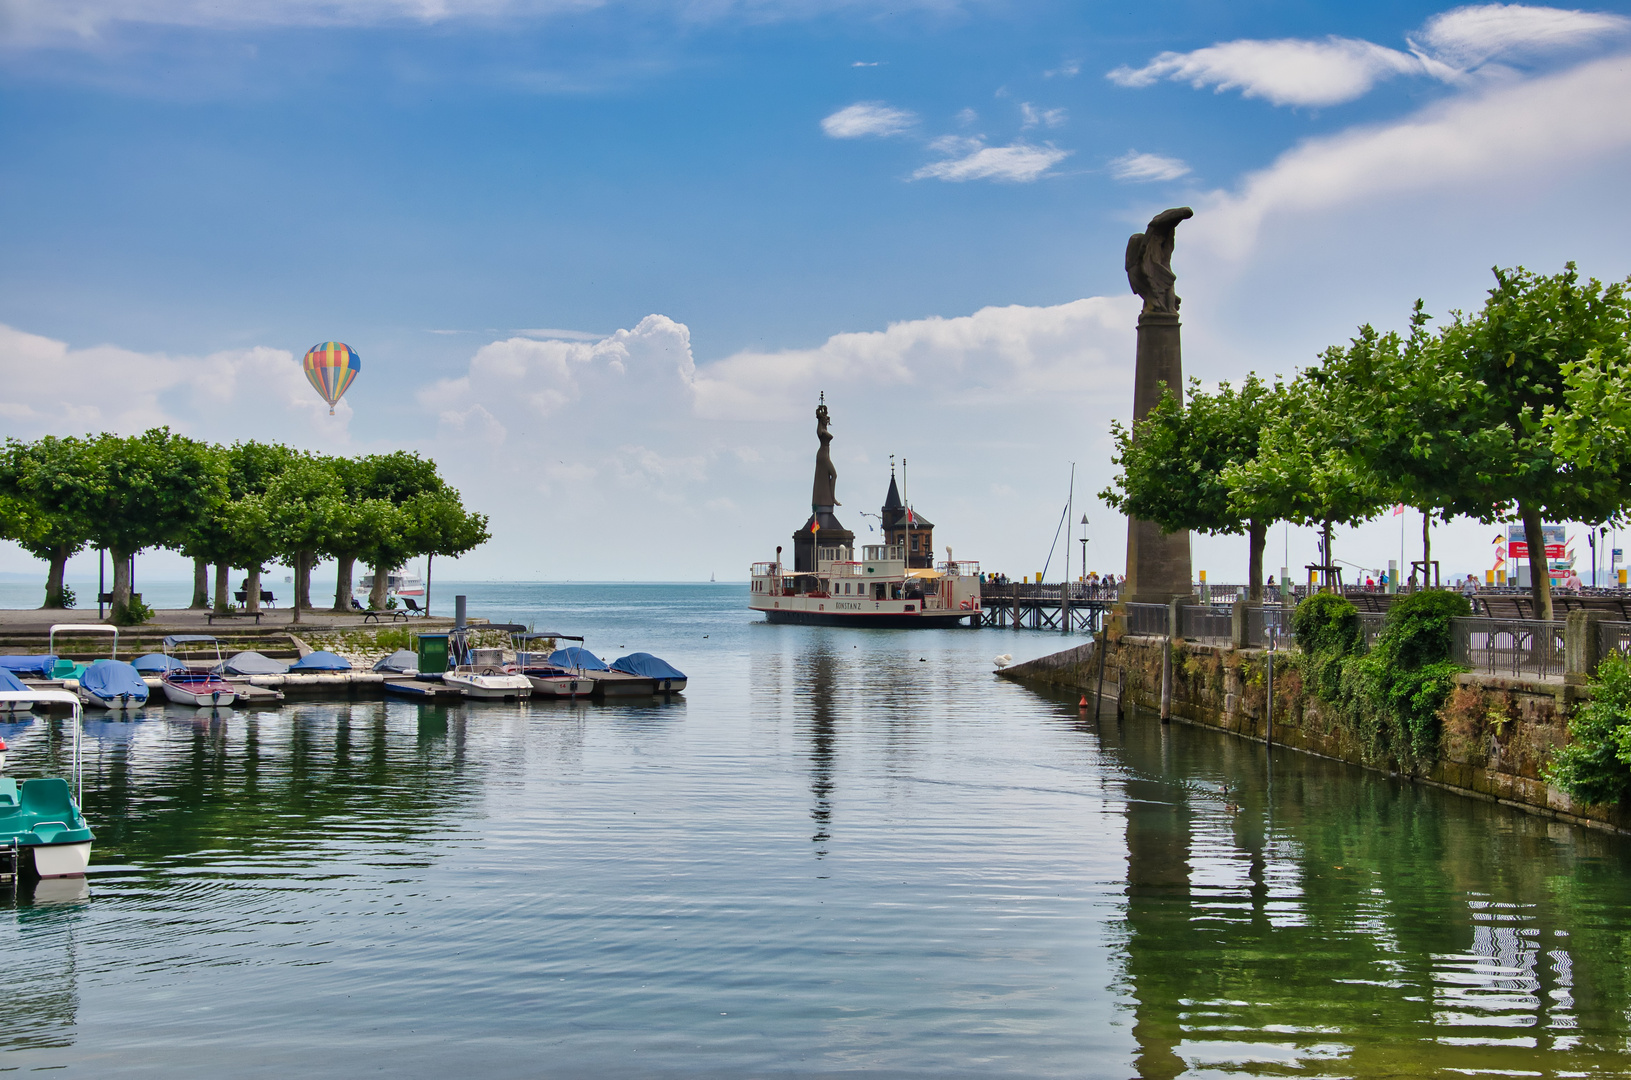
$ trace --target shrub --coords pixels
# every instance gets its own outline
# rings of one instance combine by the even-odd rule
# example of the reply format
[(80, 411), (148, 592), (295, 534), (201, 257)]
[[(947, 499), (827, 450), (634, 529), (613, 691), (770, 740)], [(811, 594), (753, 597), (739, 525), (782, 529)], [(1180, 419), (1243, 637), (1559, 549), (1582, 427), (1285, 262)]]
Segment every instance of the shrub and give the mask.
[(59, 592), (54, 594), (48, 593), (46, 606), (52, 608), (73, 609), (78, 601), (75, 591), (69, 586), (63, 585)]
[(113, 624), (121, 626), (131, 626), (140, 625), (152, 619), (155, 613), (153, 609), (138, 598), (132, 597), (128, 605), (118, 605), (112, 608), (110, 614), (110, 620)]
[(1293, 627), (1299, 647), (1307, 654), (1329, 652), (1344, 656), (1356, 650), (1360, 642), (1360, 623), (1357, 608), (1343, 597), (1334, 594), (1320, 593), (1308, 597), (1299, 604), (1293, 615)]
[(1413, 669), (1447, 660), (1451, 654), (1451, 618), (1471, 616), (1471, 604), (1460, 593), (1433, 590), (1416, 593), (1396, 601), (1389, 610), (1383, 630), (1373, 650), (1384, 655), (1397, 666)]
[(1578, 708), (1568, 725), (1568, 742), (1556, 752), (1544, 772), (1545, 779), (1581, 803), (1609, 803), (1619, 801), (1631, 787), (1631, 662), (1617, 655), (1603, 659), (1592, 682), (1593, 697)]

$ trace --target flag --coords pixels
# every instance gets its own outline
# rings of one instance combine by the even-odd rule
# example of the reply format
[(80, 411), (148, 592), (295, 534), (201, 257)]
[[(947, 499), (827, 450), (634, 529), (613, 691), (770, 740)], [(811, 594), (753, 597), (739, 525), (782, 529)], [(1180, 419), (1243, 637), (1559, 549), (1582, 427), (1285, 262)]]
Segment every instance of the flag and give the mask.
[(915, 516), (913, 510), (908, 506), (907, 513), (907, 523), (909, 527), (915, 525)]
[(1393, 516), (1398, 516), (1403, 514), (1405, 510), (1405, 506), (1402, 502), (1393, 506)]
[(811, 522), (810, 526), (812, 533), (817, 533), (820, 528), (819, 519), (813, 516)]

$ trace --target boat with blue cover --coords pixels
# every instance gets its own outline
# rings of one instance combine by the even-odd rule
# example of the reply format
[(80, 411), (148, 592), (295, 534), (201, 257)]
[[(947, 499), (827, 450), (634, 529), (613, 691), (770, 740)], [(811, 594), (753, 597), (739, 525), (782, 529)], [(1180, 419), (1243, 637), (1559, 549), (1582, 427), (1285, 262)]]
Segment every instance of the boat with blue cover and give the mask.
[(554, 655), (528, 648), (547, 641), (569, 640), (583, 643), (584, 637), (546, 631), (511, 634), (515, 652), (517, 673), (529, 680), (535, 697), (572, 699), (591, 696), (596, 685), (581, 668), (554, 663)]
[(89, 863), (94, 836), (80, 809), (82, 795), (81, 704), (76, 694), (59, 689), (0, 690), (0, 702), (11, 704), (65, 704), (71, 708), (74, 730), (71, 784), (64, 778), (37, 778), (18, 781), (9, 777), (0, 778), (0, 861), (9, 862), (9, 868), (0, 863), (0, 873), (31, 874), (42, 878), (83, 877)]
[(610, 665), (612, 671), (621, 672), (640, 678), (653, 680), (655, 693), (672, 693), (683, 692), (687, 684), (686, 675), (660, 658), (646, 652), (637, 652), (618, 659)]
[(79, 696), (84, 703), (109, 710), (129, 710), (144, 707), (149, 699), (149, 689), (141, 674), (131, 664), (113, 659), (98, 659), (86, 667), (79, 681)]

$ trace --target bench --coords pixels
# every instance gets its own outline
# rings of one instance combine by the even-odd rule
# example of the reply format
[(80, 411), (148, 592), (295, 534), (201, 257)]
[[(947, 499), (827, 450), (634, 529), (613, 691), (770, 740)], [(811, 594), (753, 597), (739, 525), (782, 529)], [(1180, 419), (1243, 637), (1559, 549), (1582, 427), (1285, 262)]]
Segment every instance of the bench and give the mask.
[(408, 615), (406, 611), (398, 609), (389, 609), (385, 610), (368, 610), (365, 614), (363, 620), (365, 624), (371, 621), (378, 623), (382, 616), (388, 616), (395, 620), (407, 621)]

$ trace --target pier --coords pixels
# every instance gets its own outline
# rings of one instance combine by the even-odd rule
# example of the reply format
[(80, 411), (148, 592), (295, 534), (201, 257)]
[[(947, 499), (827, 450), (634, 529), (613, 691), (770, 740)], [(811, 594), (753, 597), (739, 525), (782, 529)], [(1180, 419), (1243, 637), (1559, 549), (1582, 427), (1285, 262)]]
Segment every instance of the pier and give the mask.
[(1088, 584), (1029, 584), (1011, 583), (1006, 585), (984, 584), (981, 588), (981, 609), (978, 623), (979, 627), (1040, 630), (1064, 633), (1092, 633), (1102, 629), (1107, 614), (1118, 602), (1115, 590)]

